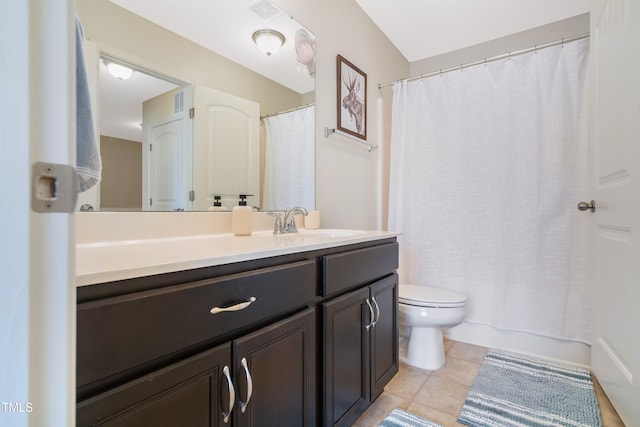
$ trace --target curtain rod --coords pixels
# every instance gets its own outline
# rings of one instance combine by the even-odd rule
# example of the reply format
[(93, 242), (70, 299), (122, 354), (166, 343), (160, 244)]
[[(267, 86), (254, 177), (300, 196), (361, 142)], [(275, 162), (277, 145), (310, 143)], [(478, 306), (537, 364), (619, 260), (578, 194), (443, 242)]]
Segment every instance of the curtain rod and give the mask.
[(315, 105), (315, 103), (310, 103), (305, 105), (293, 108), (279, 112), (262, 116), (259, 118), (262, 119), (279, 115), (303, 109)]
[(590, 37), (588, 33), (567, 38), (564, 38), (560, 40), (512, 52), (480, 60), (467, 64), (462, 64), (458, 66), (448, 68), (437, 71), (410, 77), (383, 84), (378, 84), (378, 89), (390, 86), (398, 82), (405, 81), (405, 82), (412, 81), (443, 74), (454, 71), (470, 67), (495, 61), (532, 52), (546, 48), (556, 46)]

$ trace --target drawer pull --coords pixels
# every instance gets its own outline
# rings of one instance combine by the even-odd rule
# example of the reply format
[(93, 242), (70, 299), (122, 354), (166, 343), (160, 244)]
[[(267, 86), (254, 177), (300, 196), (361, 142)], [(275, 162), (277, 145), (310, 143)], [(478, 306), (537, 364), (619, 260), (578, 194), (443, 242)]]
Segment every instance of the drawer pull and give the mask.
[(226, 378), (228, 383), (229, 399), (229, 408), (227, 412), (223, 411), (222, 414), (224, 418), (223, 419), (224, 423), (228, 423), (233, 407), (235, 403), (235, 391), (230, 375), (229, 367), (225, 365), (223, 369), (223, 373)]
[(373, 301), (376, 311), (376, 316), (371, 326), (375, 326), (378, 321), (380, 317), (380, 309), (374, 296), (370, 299)]
[(244, 309), (246, 308), (254, 302), (256, 301), (256, 297), (250, 297), (248, 300), (228, 307), (213, 307), (210, 311), (210, 313), (214, 315), (218, 313), (225, 312), (239, 311)]
[(252, 395), (252, 378), (249, 371), (246, 358), (243, 357), (241, 360), (241, 364), (243, 367), (245, 372), (247, 383), (247, 397), (245, 402), (240, 401), (240, 408), (242, 413), (244, 413), (251, 399)]
[(366, 303), (369, 309), (370, 313), (370, 323), (364, 328), (367, 330), (371, 329), (370, 328), (374, 323), (374, 311), (369, 299), (368, 297), (366, 300)]

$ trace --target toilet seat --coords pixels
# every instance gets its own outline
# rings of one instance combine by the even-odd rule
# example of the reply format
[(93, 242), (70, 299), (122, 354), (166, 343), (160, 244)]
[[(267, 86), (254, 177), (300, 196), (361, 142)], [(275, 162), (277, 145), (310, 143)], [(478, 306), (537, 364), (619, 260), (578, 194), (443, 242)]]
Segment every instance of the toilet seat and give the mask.
[(464, 306), (466, 299), (464, 295), (451, 291), (445, 289), (415, 285), (401, 284), (399, 287), (399, 302), (403, 304), (422, 307), (432, 307), (436, 308), (441, 307), (445, 308), (460, 307)]

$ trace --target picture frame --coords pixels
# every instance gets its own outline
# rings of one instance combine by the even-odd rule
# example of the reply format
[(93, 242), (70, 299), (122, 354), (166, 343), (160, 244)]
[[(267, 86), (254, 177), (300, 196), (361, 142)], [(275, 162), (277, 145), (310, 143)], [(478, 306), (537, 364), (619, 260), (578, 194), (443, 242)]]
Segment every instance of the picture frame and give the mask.
[(342, 56), (337, 54), (337, 129), (340, 131), (363, 140), (367, 140), (367, 74), (353, 64)]

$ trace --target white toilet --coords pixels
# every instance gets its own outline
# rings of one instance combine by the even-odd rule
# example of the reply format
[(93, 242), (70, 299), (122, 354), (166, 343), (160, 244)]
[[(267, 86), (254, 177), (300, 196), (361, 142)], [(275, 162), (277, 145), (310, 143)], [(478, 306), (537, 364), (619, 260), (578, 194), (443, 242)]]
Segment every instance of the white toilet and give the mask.
[(465, 305), (466, 299), (464, 295), (451, 291), (439, 288), (405, 284), (399, 284), (399, 321), (402, 326), (410, 327), (411, 331), (408, 345), (407, 356), (403, 361), (409, 365), (428, 370), (437, 370), (445, 364), (442, 330), (460, 324), (465, 316)]

